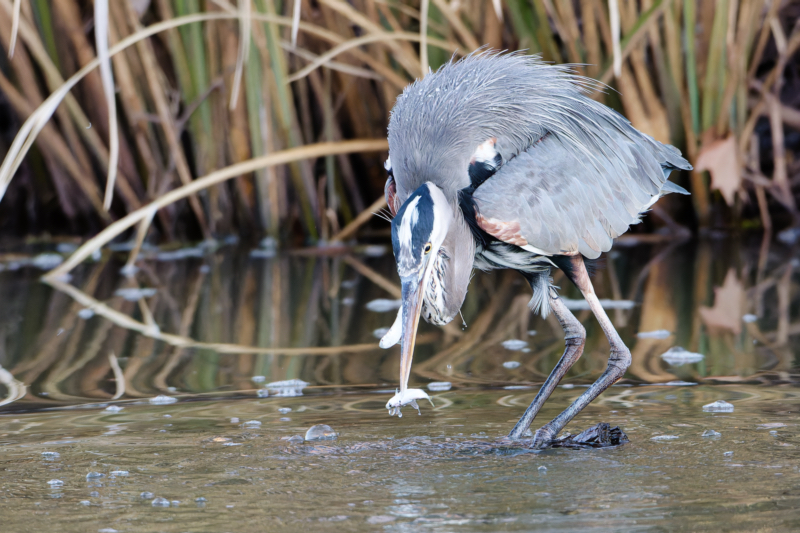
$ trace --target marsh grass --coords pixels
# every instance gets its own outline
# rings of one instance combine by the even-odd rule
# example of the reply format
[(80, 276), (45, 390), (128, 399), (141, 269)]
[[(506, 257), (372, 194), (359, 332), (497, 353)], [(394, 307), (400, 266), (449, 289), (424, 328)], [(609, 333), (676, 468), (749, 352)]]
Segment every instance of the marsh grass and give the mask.
[[(784, 75), (798, 65), (794, 56), (800, 43), (796, 9), (768, 0), (621, 0), (609, 2), (535, 0), (398, 2), (394, 0), (332, 0), (284, 2), (273, 0), (29, 1), (0, 0), (0, 41), (7, 55), (0, 63), (0, 94), (19, 122), (8, 124), (0, 149), (6, 154), (0, 172), (0, 194), (5, 195), (0, 223), (7, 231), (93, 233), (144, 209), (151, 215), (140, 219), (139, 236), (162, 240), (206, 238), (233, 233), (257, 236), (265, 234), (294, 244), (334, 238), (368, 208), (379, 209), (383, 182), (383, 146), (367, 143), (370, 152), (352, 153), (334, 148), (345, 139), (384, 139), (388, 113), (403, 87), (432, 68), (483, 46), (541, 54), (547, 61), (576, 63), (578, 72), (604, 81), (614, 89), (594, 96), (624, 113), (636, 127), (662, 141), (679, 145), (694, 164), (705, 148), (733, 135), (739, 176), (731, 176), (736, 195), (729, 206), (700, 170), (676, 179), (692, 190), (692, 218), (676, 198), (664, 203), (663, 216), (680, 212), (687, 225), (707, 226), (760, 224), (768, 228), (796, 219), (795, 187), (800, 171), (782, 129), (799, 127), (790, 94), (794, 80)], [(246, 165), (320, 142), (332, 150), (279, 165)], [(225, 180), (197, 186), (198, 178), (245, 164), (246, 172), (227, 172)], [(164, 196), (190, 187), (191, 195)]]

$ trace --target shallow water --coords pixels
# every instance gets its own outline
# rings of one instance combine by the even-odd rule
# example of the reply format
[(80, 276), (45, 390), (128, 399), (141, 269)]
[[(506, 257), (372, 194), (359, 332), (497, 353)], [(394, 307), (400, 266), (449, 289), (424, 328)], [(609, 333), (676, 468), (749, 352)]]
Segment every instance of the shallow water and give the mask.
[[(255, 257), (232, 247), (159, 261), (154, 251), (132, 279), (118, 274), (125, 257), (108, 256), (76, 270), (69, 286), (57, 290), (38, 282), (39, 271), (7, 261), (0, 275), (0, 365), (14, 377), (20, 398), (0, 407), (0, 500), (4, 532), (57, 527), (64, 531), (295, 531), (304, 527), (334, 531), (720, 530), (792, 530), (800, 527), (800, 452), (798, 369), (798, 263), (791, 249), (736, 242), (617, 247), (594, 281), (601, 298), (635, 301), (633, 308), (608, 312), (634, 355), (627, 377), (600, 397), (567, 427), (573, 434), (602, 420), (622, 427), (632, 442), (614, 449), (536, 451), (499, 445), (564, 349), (559, 325), (526, 312), (529, 291), (513, 273), (476, 274), (463, 313), (468, 326), (424, 327), (411, 378), (417, 386), (448, 380), (453, 389), (431, 394), (436, 407), (421, 403), (421, 415), (406, 407), (403, 419), (388, 417), (384, 407), (396, 384), (399, 352), (378, 350), (372, 331), (392, 324), (394, 312), (372, 312), (364, 306), (378, 298), (394, 299), (374, 274), (393, 282), (391, 256), (375, 257), (379, 249), (358, 249), (350, 255)], [(533, 424), (546, 422), (567, 406), (603, 369), (608, 346), (588, 312), (574, 311), (589, 331), (586, 351)], [(265, 383), (290, 379), (307, 381), (301, 397), (257, 397)], [(705, 356), (698, 362), (672, 366), (660, 356), (675, 345)], [(298, 442), (314, 424), (329, 424), (339, 435), (337, 440)], [(156, 293), (137, 303), (114, 294), (119, 288), (156, 288)], [(733, 403), (733, 413), (704, 413), (703, 406), (719, 399)], [(175, 404), (153, 405), (147, 400), (161, 394), (179, 399)], [(668, 338), (636, 338), (636, 333), (669, 330)], [(579, 298), (566, 281), (557, 279), (567, 297)], [(157, 498), (166, 498), (166, 508), (152, 505)], [(116, 413), (104, 410), (109, 404), (123, 407)], [(709, 429), (721, 435), (701, 437)]]

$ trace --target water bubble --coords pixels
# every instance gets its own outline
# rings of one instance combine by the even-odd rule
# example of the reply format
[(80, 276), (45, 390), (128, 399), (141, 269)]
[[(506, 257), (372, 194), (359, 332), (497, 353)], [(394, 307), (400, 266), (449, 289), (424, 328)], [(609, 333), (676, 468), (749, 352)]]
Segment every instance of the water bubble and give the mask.
[(129, 475), (129, 472), (124, 470), (117, 470), (110, 472), (111, 477), (112, 476), (119, 477), (125, 477)]
[(257, 396), (260, 398), (264, 398), (269, 397), (269, 390), (267, 389), (259, 389), (257, 392)]
[(286, 408), (278, 408), (278, 412), (282, 414), (286, 414), (292, 411), (292, 408), (288, 408), (284, 407)]
[(800, 228), (795, 228), (791, 227), (778, 233), (777, 238), (785, 244), (790, 245), (794, 244), (800, 237)]
[(230, 419), (230, 423), (237, 424), (241, 421), (240, 420), (238, 417), (234, 417)]
[(276, 250), (266, 249), (253, 249), (250, 253), (250, 257), (257, 258), (271, 258), (276, 256)]
[(164, 418), (172, 418), (172, 415), (168, 414), (164, 414), (163, 417)]
[(539, 466), (537, 470), (541, 473), (546, 473), (547, 471), (547, 467), (543, 465), (541, 466)]
[(302, 390), (309, 385), (307, 382), (297, 379), (292, 379), (283, 381), (273, 382), (268, 384), (264, 387), (277, 397), (289, 397), (302, 396)]
[(745, 314), (742, 318), (742, 320), (746, 323), (751, 323), (755, 322), (759, 319), (756, 315), (752, 314)]
[(105, 476), (105, 474), (97, 472), (89, 472), (86, 476), (87, 481), (88, 480), (93, 479), (100, 478)]
[(372, 333), (373, 337), (378, 338), (376, 339), (381, 339), (388, 333), (390, 328), (384, 327), (380, 327), (382, 328), (375, 329)]
[(718, 432), (714, 430), (708, 429), (703, 432), (701, 436), (704, 437), (712, 437), (712, 438), (721, 436), (721, 433)]
[(387, 312), (399, 309), (402, 303), (401, 300), (380, 299), (376, 299), (371, 301), (366, 304), (366, 309), (375, 312)]
[(262, 375), (258, 375), (256, 376), (252, 376), (251, 379), (254, 383), (262, 383), (266, 381), (266, 377)]
[(30, 264), (36, 268), (44, 270), (49, 270), (54, 268), (62, 263), (64, 259), (61, 255), (54, 253), (41, 253), (33, 258)]
[(722, 454), (725, 456), (730, 457), (734, 455), (734, 452), (732, 451), (727, 451)]
[(330, 440), (334, 440), (338, 437), (338, 433), (334, 432), (330, 426), (323, 424), (313, 425), (306, 433), (305, 438), (306, 441)]
[(79, 310), (77, 314), (79, 318), (81, 318), (85, 320), (87, 320), (93, 317), (95, 313), (92, 309), (88, 308), (84, 308), (80, 310)]
[(515, 369), (519, 367), (521, 363), (517, 361), (506, 361), (508, 362), (504, 362), (502, 366), (507, 369)]
[(452, 386), (451, 382), (432, 382), (427, 385), (428, 390), (432, 392), (441, 392), (451, 390)]
[(640, 332), (636, 334), (637, 338), (644, 339), (665, 339), (671, 336), (672, 334), (670, 331), (661, 329), (663, 330), (659, 330), (644, 332)]
[(116, 405), (110, 405), (103, 410), (106, 412), (113, 413), (117, 413), (124, 409), (123, 407)]
[(347, 289), (351, 289), (355, 287), (358, 283), (358, 278), (353, 278), (346, 280), (342, 280), (340, 284), (342, 288)]
[(44, 451), (46, 452), (41, 452), (42, 457), (47, 460), (52, 460), (56, 459), (60, 457), (60, 455), (58, 452), (48, 451)]
[(527, 332), (528, 336), (534, 336), (538, 334), (537, 330), (528, 330)]
[(57, 479), (52, 479), (46, 483), (52, 487), (59, 487), (64, 485), (64, 481)]
[(170, 505), (170, 501), (165, 498), (161, 497), (156, 497), (158, 498), (153, 499), (151, 503), (152, 507), (169, 507)]
[(386, 254), (388, 250), (387, 246), (383, 245), (367, 245), (362, 250), (362, 254), (368, 257), (381, 257)]
[(143, 499), (152, 499), (154, 496), (155, 495), (151, 492), (147, 491), (140, 493), (140, 498)]
[(691, 352), (681, 347), (676, 346), (671, 348), (661, 355), (661, 357), (664, 361), (673, 366), (680, 366), (686, 364), (690, 364), (699, 362), (703, 360), (705, 356), (703, 354)]
[(734, 405), (722, 400), (719, 400), (712, 403), (704, 405), (702, 409), (705, 412), (734, 412)]
[(375, 515), (367, 518), (367, 524), (382, 524), (395, 521), (397, 517), (386, 515)]
[(502, 342), (501, 344), (505, 349), (513, 351), (518, 351), (528, 346), (528, 343), (525, 341), (517, 339), (511, 339)]
[(114, 294), (121, 297), (126, 300), (132, 302), (136, 302), (143, 298), (153, 297), (157, 292), (157, 289), (153, 288), (122, 288), (117, 290), (116, 290)]
[[(629, 310), (636, 306), (636, 302), (629, 300), (600, 299), (599, 302), (601, 304), (602, 308), (607, 310), (612, 309)], [(589, 310), (589, 303), (584, 299), (571, 299), (562, 297), (561, 299), (565, 305), (569, 310), (576, 311)]]
[(245, 422), (241, 425), (245, 428), (257, 428), (261, 426), (262, 424), (260, 421), (256, 420), (250, 420)]
[(88, 500), (83, 500), (78, 503), (81, 505), (86, 506), (90, 506), (91, 504), (92, 503)]
[(171, 503), (172, 506), (174, 507), (178, 507), (180, 505), (180, 501), (178, 500), (173, 500)]
[(288, 437), (287, 442), (291, 444), (301, 444), (303, 443), (305, 439), (300, 435), (295, 435), (289, 438)]
[(657, 441), (661, 441), (674, 440), (679, 438), (679, 436), (675, 435), (659, 435), (651, 438), (650, 440)]
[(779, 433), (775, 430), (771, 430), (770, 432), (769, 430), (769, 434), (773, 436), (777, 436), (778, 434)]
[(149, 403), (155, 405), (162, 405), (171, 404), (177, 402), (177, 398), (172, 397), (164, 395), (159, 395), (149, 399)]
[(78, 247), (76, 244), (68, 242), (62, 242), (57, 244), (56, 249), (57, 252), (63, 254), (70, 254), (75, 251)]

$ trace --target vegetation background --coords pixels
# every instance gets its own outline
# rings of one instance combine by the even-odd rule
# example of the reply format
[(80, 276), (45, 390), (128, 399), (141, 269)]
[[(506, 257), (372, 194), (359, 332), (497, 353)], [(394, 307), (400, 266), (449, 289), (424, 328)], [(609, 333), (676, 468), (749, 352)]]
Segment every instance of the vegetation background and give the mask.
[(800, 3), (776, 0), (416, 0), (295, 0), (0, 0), (0, 152), (5, 156), (0, 172), (0, 230), (5, 235), (65, 234), (87, 236), (119, 220), (106, 235), (110, 239), (138, 225), (138, 235), (160, 241), (197, 240), (234, 234), (271, 237), (291, 245), (345, 238), (381, 206), (386, 126), (390, 109), (402, 88), (426, 71), (482, 47), (541, 54), (546, 61), (576, 63), (579, 73), (602, 80), (613, 89), (593, 96), (624, 113), (638, 129), (681, 148), (697, 170), (675, 179), (693, 192), (689, 199), (667, 197), (640, 232), (665, 227), (786, 229), (796, 225), (800, 164), (796, 156), (800, 142)]

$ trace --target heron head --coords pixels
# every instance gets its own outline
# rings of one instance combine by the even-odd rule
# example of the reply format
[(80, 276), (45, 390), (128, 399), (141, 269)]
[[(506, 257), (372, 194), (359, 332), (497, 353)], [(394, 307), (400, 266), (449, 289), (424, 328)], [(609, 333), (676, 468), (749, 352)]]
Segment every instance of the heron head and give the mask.
[(447, 235), (453, 220), (453, 211), (444, 194), (436, 185), (427, 182), (413, 192), (398, 211), (392, 222), (392, 238), (393, 248), (401, 283), (402, 304), (395, 323), (381, 341), (381, 346), (387, 348), (401, 341), (401, 364), (400, 391), (406, 390), (410, 373), (411, 363), (417, 328), (422, 307), (425, 288), (428, 284), (440, 249)]

